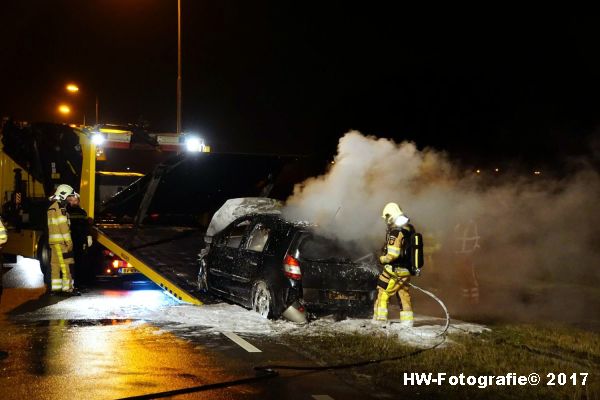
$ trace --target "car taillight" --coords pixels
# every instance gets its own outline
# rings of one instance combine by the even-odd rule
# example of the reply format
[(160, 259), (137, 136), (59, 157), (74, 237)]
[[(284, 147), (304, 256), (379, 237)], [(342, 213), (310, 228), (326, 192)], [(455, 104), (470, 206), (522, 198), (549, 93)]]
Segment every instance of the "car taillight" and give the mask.
[(293, 257), (289, 255), (287, 255), (284, 260), (284, 274), (288, 277), (295, 280), (300, 280), (302, 276), (299, 261)]

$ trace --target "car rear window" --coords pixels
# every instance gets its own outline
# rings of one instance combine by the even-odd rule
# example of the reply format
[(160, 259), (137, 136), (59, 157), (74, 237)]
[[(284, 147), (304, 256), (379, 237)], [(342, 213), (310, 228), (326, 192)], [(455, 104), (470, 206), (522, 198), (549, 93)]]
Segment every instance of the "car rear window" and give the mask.
[(364, 256), (364, 251), (360, 252), (352, 243), (345, 243), (332, 239), (317, 235), (307, 235), (301, 242), (299, 248), (300, 258), (313, 261), (341, 261), (348, 262)]

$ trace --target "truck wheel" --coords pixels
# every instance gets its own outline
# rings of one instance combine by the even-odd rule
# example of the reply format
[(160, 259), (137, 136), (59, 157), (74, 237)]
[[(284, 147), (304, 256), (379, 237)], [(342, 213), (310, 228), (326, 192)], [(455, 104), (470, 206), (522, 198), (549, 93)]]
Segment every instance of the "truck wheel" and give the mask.
[(36, 257), (40, 264), (41, 271), (44, 277), (44, 282), (49, 289), (51, 285), (51, 251), (48, 242), (48, 238), (45, 232), (40, 238), (38, 242), (37, 247)]
[(260, 280), (255, 283), (252, 298), (252, 309), (264, 318), (275, 319), (279, 318), (281, 315), (281, 308), (267, 282)]

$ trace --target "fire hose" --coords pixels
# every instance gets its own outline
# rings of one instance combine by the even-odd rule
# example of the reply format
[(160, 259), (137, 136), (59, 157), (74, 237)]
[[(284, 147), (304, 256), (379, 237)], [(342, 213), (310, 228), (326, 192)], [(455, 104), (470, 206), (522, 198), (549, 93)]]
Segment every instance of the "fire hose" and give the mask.
[(256, 376), (241, 379), (174, 390), (124, 398), (128, 400), (136, 399), (140, 400), (169, 397), (184, 394), (194, 393), (255, 383), (268, 379), (275, 378), (281, 376), (277, 370), (310, 371), (316, 372), (320, 371), (348, 369), (386, 362), (397, 361), (423, 353), (434, 349), (442, 345), (446, 339), (446, 334), (450, 325), (450, 316), (447, 308), (443, 301), (434, 294), (411, 283), (409, 285), (435, 300), (442, 308), (445, 314), (446, 321), (443, 330), (434, 337), (443, 336), (443, 339), (436, 344), (430, 347), (416, 350), (399, 356), (379, 359), (373, 359), (350, 363), (331, 365), (321, 365), (317, 366), (313, 365), (305, 366), (281, 365), (267, 365), (255, 366)]
[(433, 293), (411, 283), (409, 283), (410, 286), (418, 290), (427, 295), (436, 301), (442, 308), (445, 314), (446, 321), (445, 324), (444, 328), (440, 333), (436, 335), (436, 337), (443, 336), (445, 335), (449, 328), (450, 324), (450, 316), (448, 310), (446, 306), (441, 299), (440, 299), (434, 294)]

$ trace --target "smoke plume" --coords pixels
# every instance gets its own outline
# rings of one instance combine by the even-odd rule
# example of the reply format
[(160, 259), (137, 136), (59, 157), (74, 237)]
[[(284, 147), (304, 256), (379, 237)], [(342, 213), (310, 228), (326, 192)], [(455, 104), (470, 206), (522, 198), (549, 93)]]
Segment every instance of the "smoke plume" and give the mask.
[[(367, 251), (377, 251), (384, 244), (385, 226), (380, 212), (387, 202), (397, 202), (418, 230), (440, 246), (430, 264), (425, 266), (422, 279), (435, 288), (461, 287), (461, 277), (455, 273), (456, 258), (452, 246), (455, 224), (476, 221), (481, 239), (475, 262), (478, 279), (482, 292), (482, 303), (487, 297), (489, 306), (501, 314), (518, 302), (525, 315), (543, 304), (547, 310), (536, 315), (551, 315), (566, 305), (580, 309), (581, 303), (570, 298), (584, 296), (573, 285), (597, 286), (600, 281), (600, 214), (597, 209), (600, 198), (600, 175), (584, 163), (567, 178), (551, 179), (544, 175), (510, 176), (500, 170), (501, 178), (489, 180), (471, 171), (466, 172), (455, 166), (446, 154), (432, 149), (420, 150), (411, 142), (398, 143), (352, 131), (340, 138), (337, 154), (327, 173), (297, 185), (292, 196), (287, 200), (285, 212), (291, 218), (308, 220), (318, 224), (322, 233)], [(568, 300), (561, 301), (561, 296), (569, 296)]]

